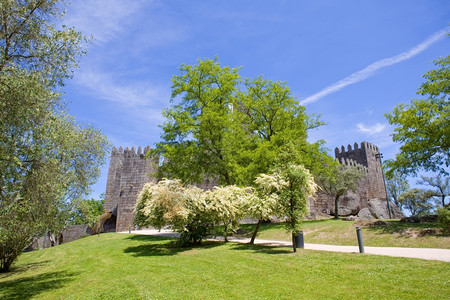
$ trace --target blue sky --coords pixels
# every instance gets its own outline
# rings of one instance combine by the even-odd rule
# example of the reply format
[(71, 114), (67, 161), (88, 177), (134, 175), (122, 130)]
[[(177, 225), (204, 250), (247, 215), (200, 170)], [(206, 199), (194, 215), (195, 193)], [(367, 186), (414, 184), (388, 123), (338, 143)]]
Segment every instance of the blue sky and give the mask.
[[(70, 102), (69, 111), (81, 122), (94, 125), (107, 135), (112, 144), (118, 147), (154, 145), (160, 138), (161, 110), (169, 105), (172, 75), (179, 74), (178, 67), (182, 64), (194, 64), (198, 59), (218, 57), (223, 66), (242, 67), (240, 73), (243, 78), (261, 76), (274, 81), (286, 81), (292, 92), (306, 107), (307, 112), (319, 114), (326, 125), (309, 133), (310, 140), (324, 139), (333, 154), (334, 147), (364, 141), (373, 143), (380, 147), (385, 159), (392, 158), (400, 146), (392, 142), (390, 134), (394, 131), (383, 116), (399, 103), (406, 103), (416, 96), (415, 92), (423, 80), (422, 75), (433, 67), (432, 60), (449, 54), (450, 38), (446, 34), (450, 29), (450, 1), (427, 0), (389, 1), (205, 1), (76, 0), (69, 6), (64, 22), (87, 35), (93, 35), (93, 41), (73, 77), (64, 87), (65, 97)], [(109, 161), (102, 170), (102, 175), (93, 192), (94, 198), (105, 191)]]

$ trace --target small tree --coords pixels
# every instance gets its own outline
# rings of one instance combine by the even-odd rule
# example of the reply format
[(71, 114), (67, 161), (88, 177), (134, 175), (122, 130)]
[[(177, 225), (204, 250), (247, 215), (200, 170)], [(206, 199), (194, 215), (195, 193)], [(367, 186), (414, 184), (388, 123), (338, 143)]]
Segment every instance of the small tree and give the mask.
[(277, 191), (287, 187), (288, 183), (282, 178), (281, 174), (277, 173), (270, 174), (272, 175), (261, 174), (254, 180), (257, 187), (255, 191), (257, 193), (250, 200), (247, 207), (248, 215), (257, 218), (258, 222), (250, 240), (250, 244), (254, 244), (256, 236), (262, 222), (276, 216), (280, 216), (282, 211)]
[(442, 207), (438, 209), (438, 219), (439, 223), (445, 232), (450, 233), (450, 207), (448, 206), (444, 207)]
[[(296, 252), (296, 241), (295, 237), (299, 229), (300, 221), (308, 213), (307, 202), (307, 197), (313, 195), (316, 191), (316, 185), (312, 176), (307, 169), (300, 165), (288, 165), (283, 168), (279, 168), (274, 172), (268, 175), (262, 174), (256, 179), (256, 183), (261, 185), (263, 189), (269, 190), (272, 189), (274, 195), (265, 198), (275, 200), (278, 202), (273, 206), (277, 207), (273, 211), (286, 218), (286, 229), (292, 234), (292, 239), (293, 251)], [(271, 207), (269, 205), (265, 207)]]
[(333, 166), (333, 171), (331, 176), (318, 176), (317, 181), (320, 188), (327, 194), (334, 197), (334, 202), (335, 206), (334, 217), (335, 219), (339, 219), (339, 198), (349, 191), (355, 191), (357, 187), (358, 180), (364, 176), (364, 172), (357, 167), (339, 166)]
[(415, 216), (418, 215), (423, 215), (429, 213), (432, 208), (432, 204), (429, 202), (433, 194), (432, 192), (416, 188), (414, 188), (407, 191), (400, 195), (399, 200), (403, 207), (410, 211), (411, 215)]
[[(386, 178), (386, 183), (387, 197), (395, 204), (401, 209), (402, 205), (399, 201), (399, 196), (410, 188), (405, 175), (400, 173), (401, 172), (392, 170), (394, 171), (390, 172), (389, 171), (390, 176)], [(389, 167), (388, 166), (386, 162), (384, 165), (383, 163), (383, 168)]]
[(445, 199), (450, 193), (450, 186), (449, 181), (450, 177), (443, 177), (439, 175), (432, 177), (420, 176), (423, 178), (417, 184), (428, 185), (434, 188), (434, 190), (429, 191), (434, 195), (432, 196), (438, 197), (441, 199), (440, 203), (438, 202), (442, 207), (446, 207), (450, 205), (445, 203)]

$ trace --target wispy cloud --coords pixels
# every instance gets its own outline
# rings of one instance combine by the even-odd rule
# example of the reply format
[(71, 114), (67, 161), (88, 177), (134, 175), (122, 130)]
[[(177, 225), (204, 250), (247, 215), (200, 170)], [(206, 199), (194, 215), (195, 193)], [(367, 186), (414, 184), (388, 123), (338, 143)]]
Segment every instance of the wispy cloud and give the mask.
[(81, 72), (77, 73), (75, 78), (76, 82), (86, 88), (97, 97), (106, 100), (111, 101), (126, 107), (134, 107), (145, 106), (151, 104), (157, 104), (154, 106), (158, 106), (162, 103), (166, 103), (170, 96), (169, 91), (162, 87), (153, 86), (151, 83), (144, 80), (139, 81), (133, 80), (129, 82), (111, 73), (104, 73), (97, 71), (85, 69)]
[(315, 102), (324, 97), (330, 94), (338, 91), (347, 86), (361, 81), (373, 75), (379, 69), (390, 66), (411, 58), (427, 49), (433, 44), (443, 38), (448, 33), (447, 27), (435, 33), (419, 44), (404, 52), (392, 57), (379, 60), (369, 65), (363, 69), (352, 74), (339, 81), (308, 97), (299, 103), (303, 105)]
[(371, 126), (366, 126), (366, 125), (362, 123), (358, 123), (357, 126), (359, 132), (370, 134), (377, 134), (382, 132), (386, 129), (387, 125), (386, 124), (382, 124), (377, 122), (377, 123)]
[(91, 1), (74, 1), (69, 8), (69, 12), (63, 23), (73, 27), (87, 35), (93, 35), (94, 39), (97, 43), (105, 43), (115, 38), (126, 28), (128, 23), (134, 19), (129, 17), (140, 11), (140, 8), (144, 5), (144, 1), (102, 0), (95, 0)]

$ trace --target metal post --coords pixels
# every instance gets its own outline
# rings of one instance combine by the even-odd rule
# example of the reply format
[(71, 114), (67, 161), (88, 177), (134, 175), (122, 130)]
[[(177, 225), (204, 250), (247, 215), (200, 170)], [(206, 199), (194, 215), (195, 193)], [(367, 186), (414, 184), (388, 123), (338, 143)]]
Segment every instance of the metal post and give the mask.
[(383, 166), (382, 167), (382, 162), (381, 158), (384, 156), (380, 153), (379, 153), (375, 155), (375, 157), (380, 159), (381, 170), (382, 172), (384, 186), (386, 195), (387, 207), (388, 212), (389, 216), (389, 219), (392, 219), (390, 207), (388, 196), (388, 194), (385, 180)]
[(360, 227), (356, 227), (357, 236), (359, 249), (360, 253), (364, 253), (364, 247), (362, 237), (361, 231)]
[(131, 226), (129, 226), (129, 233), (131, 233)]
[(298, 231), (296, 235), (296, 246), (297, 248), (301, 248), (304, 249), (304, 240), (303, 231)]

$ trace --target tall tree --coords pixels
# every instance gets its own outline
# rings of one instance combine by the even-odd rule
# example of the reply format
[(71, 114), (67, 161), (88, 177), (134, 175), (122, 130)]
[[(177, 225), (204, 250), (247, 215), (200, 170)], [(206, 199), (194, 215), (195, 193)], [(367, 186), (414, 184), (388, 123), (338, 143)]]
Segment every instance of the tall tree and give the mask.
[(335, 205), (334, 218), (339, 219), (339, 198), (349, 191), (355, 191), (357, 187), (358, 181), (365, 175), (363, 171), (356, 167), (340, 166), (332, 167), (333, 172), (333, 176), (325, 176), (321, 175), (316, 178), (316, 180), (321, 190), (334, 198)]
[(166, 121), (162, 126), (163, 132), (162, 137), (163, 141), (157, 146), (166, 159), (165, 163), (160, 169), (164, 175), (179, 178), (184, 182), (191, 183), (200, 183), (207, 178), (216, 180), (220, 183), (229, 184), (233, 183), (230, 167), (230, 144), (234, 137), (241, 136), (234, 130), (233, 109), (237, 107), (236, 98), (237, 86), (240, 80), (238, 70), (220, 66), (216, 59), (199, 60), (198, 65), (184, 65), (180, 67), (181, 75), (172, 77), (172, 100), (173, 106), (163, 111)]
[(385, 114), (389, 123), (396, 126), (393, 136), (393, 141), (401, 143), (400, 152), (390, 164), (390, 172), (397, 170), (405, 174), (409, 174), (416, 175), (418, 170), (421, 168), (425, 170), (439, 173), (448, 176), (448, 168), (450, 164), (450, 127), (448, 123), (450, 119), (449, 99), (450, 85), (450, 55), (435, 60), (435, 65), (439, 67), (428, 72), (423, 76), (426, 80), (419, 88), (417, 93), (428, 97), (425, 99), (413, 99), (409, 105), (401, 104), (395, 107), (392, 113)]
[(7, 271), (32, 238), (42, 235), (48, 230), (59, 231), (62, 223), (58, 222), (65, 213), (68, 201), (87, 193), (89, 187), (100, 174), (99, 167), (104, 159), (107, 140), (99, 131), (89, 126), (77, 124), (73, 118), (65, 113), (61, 95), (58, 91), (64, 80), (70, 77), (78, 57), (83, 53), (82, 46), (84, 38), (73, 29), (63, 27), (59, 30), (53, 25), (55, 20), (60, 17), (63, 6), (56, 0), (39, 0), (17, 1), (2, 1), (0, 8), (0, 168), (0, 271)]
[(433, 187), (435, 189), (430, 191), (434, 197), (436, 197), (440, 198), (440, 204), (443, 207), (449, 206), (450, 202), (446, 204), (445, 198), (449, 196), (450, 192), (450, 186), (449, 182), (450, 178), (448, 177), (443, 177), (439, 175), (434, 176), (436, 177), (431, 177), (421, 176), (422, 179), (418, 182), (419, 184), (426, 185)]
[(160, 170), (160, 177), (180, 178), (183, 182), (194, 183), (202, 183), (206, 178), (214, 180), (216, 184), (236, 184), (242, 186), (253, 185), (257, 174), (268, 172), (273, 167), (282, 147), (289, 143), (294, 143), (299, 152), (296, 163), (302, 164), (309, 169), (322, 169), (326, 162), (331, 160), (320, 142), (312, 144), (307, 142), (307, 130), (322, 125), (314, 116), (308, 116), (288, 88), (285, 83), (268, 81), (261, 78), (241, 80), (237, 68), (221, 67), (216, 59), (199, 60), (197, 65), (181, 65), (181, 75), (172, 77), (172, 107), (164, 111), (166, 121), (162, 126), (162, 142), (158, 144), (158, 150), (166, 159)]

